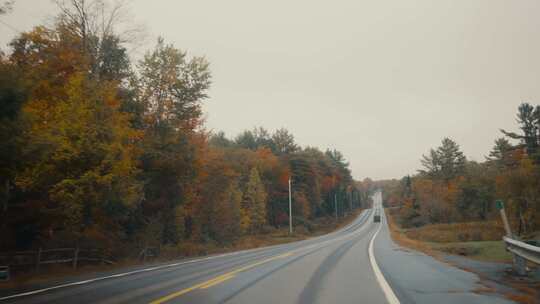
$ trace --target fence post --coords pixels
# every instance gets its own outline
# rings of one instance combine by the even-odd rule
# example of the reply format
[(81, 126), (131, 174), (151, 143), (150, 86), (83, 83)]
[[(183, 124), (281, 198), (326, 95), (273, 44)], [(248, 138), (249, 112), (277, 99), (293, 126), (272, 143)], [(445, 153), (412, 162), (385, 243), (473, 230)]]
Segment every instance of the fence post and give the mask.
[(73, 264), (73, 268), (76, 269), (77, 267), (77, 263), (79, 252), (79, 247), (76, 247), (74, 251)]
[(41, 259), (42, 252), (42, 248), (40, 247), (37, 252), (36, 257), (36, 266), (35, 264), (36, 272), (38, 272), (39, 271)]

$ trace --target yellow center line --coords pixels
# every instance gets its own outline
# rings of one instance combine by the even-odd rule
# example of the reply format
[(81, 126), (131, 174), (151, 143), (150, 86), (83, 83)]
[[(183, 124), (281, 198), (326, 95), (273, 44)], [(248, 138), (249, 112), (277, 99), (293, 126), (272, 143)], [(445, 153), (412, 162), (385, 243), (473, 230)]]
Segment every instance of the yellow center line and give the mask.
[(286, 253), (263, 260), (240, 268), (213, 278), (204, 282), (195, 285), (190, 287), (173, 293), (161, 298), (155, 300), (149, 303), (152, 304), (160, 304), (168, 301), (183, 295), (194, 290), (199, 289), (206, 289), (231, 279), (235, 277), (239, 273), (250, 269), (269, 262), (278, 259), (284, 258), (292, 255), (295, 252), (293, 251)]
[(235, 277), (235, 275), (227, 275), (225, 276), (221, 276), (219, 277), (215, 280), (204, 285), (199, 287), (201, 289), (206, 289), (218, 284), (219, 284)]

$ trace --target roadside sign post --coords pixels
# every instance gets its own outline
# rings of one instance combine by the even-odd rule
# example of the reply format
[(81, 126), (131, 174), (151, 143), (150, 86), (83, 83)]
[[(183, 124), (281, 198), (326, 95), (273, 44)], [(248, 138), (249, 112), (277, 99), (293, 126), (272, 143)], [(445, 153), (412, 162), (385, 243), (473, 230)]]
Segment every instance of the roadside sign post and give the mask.
[[(504, 204), (503, 200), (496, 200), (495, 203), (496, 207), (500, 212), (501, 216), (505, 229), (506, 235), (508, 238), (515, 239), (512, 233), (507, 216), (505, 211)], [(512, 252), (513, 260), (513, 264), (514, 270), (519, 274), (517, 275), (525, 276), (527, 275), (526, 266), (526, 260), (522, 257)]]
[(497, 200), (495, 201), (496, 207), (500, 212), (501, 216), (505, 229), (506, 235), (511, 238), (513, 238), (513, 235), (511, 231), (507, 216), (505, 211), (504, 204), (502, 200)]

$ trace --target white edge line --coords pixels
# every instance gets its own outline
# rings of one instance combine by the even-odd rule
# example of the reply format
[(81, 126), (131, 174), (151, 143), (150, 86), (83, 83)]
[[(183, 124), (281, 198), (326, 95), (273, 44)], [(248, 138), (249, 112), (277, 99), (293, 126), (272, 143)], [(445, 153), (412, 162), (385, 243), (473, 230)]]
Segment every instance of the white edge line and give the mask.
[(140, 269), (128, 272), (114, 274), (112, 275), (101, 277), (80, 281), (53, 286), (46, 288), (25, 292), (3, 297), (0, 298), (0, 301), (21, 297), (26, 296), (37, 294), (52, 290), (73, 286), (82, 285), (108, 279), (122, 277), (140, 273), (169, 268), (182, 265), (195, 263), (214, 259), (228, 256), (237, 255), (241, 253), (245, 253), (244, 249), (243, 251), (240, 251), (229, 253), (186, 261), (174, 263), (158, 266)]
[[(177, 266), (205, 261), (223, 257), (237, 255), (243, 253), (260, 251), (274, 247), (282, 246), (288, 244), (281, 244), (277, 245), (262, 247), (228, 253), (180, 262), (158, 266), (141, 269), (128, 272), (120, 273), (102, 277), (58, 285), (45, 288), (11, 295), (0, 298), (1, 301), (42, 293), (48, 291), (59, 289), (67, 287), (87, 284), (112, 278), (122, 277), (140, 273), (169, 268)], [(314, 245), (320, 245), (325, 244), (331, 241), (335, 241), (340, 240), (346, 236), (350, 236), (349, 234), (335, 239), (327, 240), (322, 243), (309, 245), (303, 248), (299, 248), (292, 251), (298, 251), (296, 250), (317, 247)], [(368, 210), (363, 210), (358, 219), (362, 220)], [(353, 224), (354, 222), (344, 227), (347, 228)], [(339, 230), (345, 230), (343, 228)], [(332, 232), (331, 234), (336, 232)]]
[(382, 222), (381, 222), (376, 232), (372, 238), (370, 242), (368, 251), (369, 257), (370, 262), (377, 280), (389, 304), (400, 304), (400, 302), (390, 286), (384, 277), (376, 261), (374, 254), (373, 245), (376, 238), (382, 226)]

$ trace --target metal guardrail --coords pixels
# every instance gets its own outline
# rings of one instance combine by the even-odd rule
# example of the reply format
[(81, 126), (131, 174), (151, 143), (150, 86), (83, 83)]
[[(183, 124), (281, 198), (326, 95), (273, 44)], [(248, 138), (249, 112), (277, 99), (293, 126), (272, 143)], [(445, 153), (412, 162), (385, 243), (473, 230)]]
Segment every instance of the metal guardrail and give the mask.
[(540, 265), (540, 247), (520, 241), (515, 239), (510, 227), (508, 219), (505, 211), (504, 204), (502, 200), (496, 200), (496, 207), (500, 212), (501, 216), (506, 232), (506, 236), (503, 236), (503, 240), (505, 243), (507, 251), (511, 252), (513, 256), (513, 265), (515, 270), (518, 274), (523, 276), (527, 275), (527, 261)]
[(517, 272), (521, 275), (526, 275), (526, 261), (528, 261), (540, 265), (540, 247), (536, 246), (504, 236), (503, 239), (506, 245), (507, 250), (511, 252), (514, 256), (514, 263), (516, 267)]
[(507, 249), (513, 253), (517, 254), (530, 261), (536, 264), (540, 265), (540, 247), (525, 243), (521, 241), (515, 240), (505, 236), (503, 239), (507, 245)]

